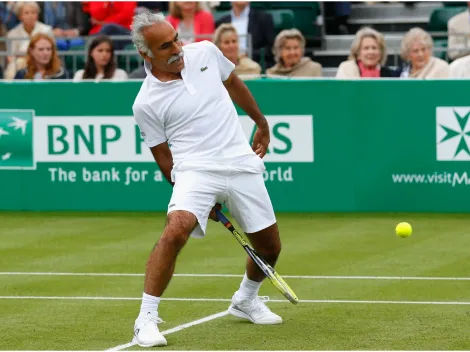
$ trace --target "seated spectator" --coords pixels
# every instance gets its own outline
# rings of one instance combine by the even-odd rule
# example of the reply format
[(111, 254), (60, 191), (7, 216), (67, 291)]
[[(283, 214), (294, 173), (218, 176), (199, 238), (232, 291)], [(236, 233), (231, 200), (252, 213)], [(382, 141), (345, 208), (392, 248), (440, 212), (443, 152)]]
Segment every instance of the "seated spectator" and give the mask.
[(302, 77), (322, 77), (322, 66), (318, 63), (311, 60), (311, 58), (304, 56), (305, 46), (306, 40), (299, 30), (295, 29), (281, 31), (277, 36), (274, 43), (273, 52), (277, 64), (266, 71), (268, 76), (279, 76)]
[(242, 53), (248, 54), (248, 40), (247, 35), (251, 34), (251, 43), (253, 51), (252, 55), (252, 59), (258, 63), (262, 63), (261, 50), (264, 50), (264, 58), (266, 67), (270, 67), (275, 64), (272, 52), (275, 37), (274, 22), (271, 14), (256, 9), (252, 9), (247, 1), (236, 1), (231, 3), (232, 7), (231, 14), (223, 17), (216, 22), (216, 27), (223, 23), (230, 23), (235, 27), (240, 38), (239, 46)]
[[(2, 16), (0, 13), (0, 38), (3, 39), (6, 35), (7, 32), (6, 27), (3, 22)], [(6, 51), (6, 42), (1, 40), (0, 41), (0, 52), (2, 51)], [(3, 63), (4, 59), (4, 57), (0, 57), (0, 63)]]
[(465, 79), (463, 78), (469, 79), (470, 77), (470, 54), (469, 56), (463, 57), (456, 60), (451, 63), (449, 69), (450, 72), (449, 77), (452, 78)]
[(221, 50), (225, 57), (229, 59), (235, 66), (234, 72), (238, 75), (259, 75), (261, 72), (261, 66), (257, 63), (249, 58), (246, 54), (240, 54), (239, 49), (239, 38), (236, 30), (234, 26), (230, 24), (223, 24), (217, 28), (214, 37), (214, 44)]
[(116, 67), (113, 44), (112, 40), (108, 37), (103, 35), (104, 36), (99, 36), (93, 39), (88, 49), (88, 54), (87, 61), (85, 65), (85, 68), (76, 72), (73, 78), (74, 81), (80, 81), (89, 79), (97, 82), (103, 80), (110, 80), (119, 81), (126, 80), (128, 77), (125, 71)]
[[(7, 39), (11, 39), (9, 42), (9, 49), (13, 54), (13, 56), (8, 57), (8, 65), (6, 69), (5, 76), (6, 79), (11, 79), (15, 76), (16, 71), (25, 67), (25, 62), (24, 57), (28, 48), (30, 38), (38, 33), (44, 33), (52, 37), (53, 33), (52, 27), (44, 24), (38, 21), (38, 17), (40, 9), (37, 2), (18, 2), (15, 7), (15, 13), (21, 22), (7, 33)], [(16, 39), (18, 38), (25, 38), (23, 39)]]
[(341, 63), (336, 74), (336, 78), (343, 79), (366, 78), (395, 77), (399, 77), (399, 72), (385, 66), (387, 55), (385, 41), (382, 34), (371, 28), (365, 27), (360, 30), (356, 33), (355, 38), (351, 46), (350, 53), (348, 60)]
[(0, 23), (3, 23), (4, 26), (7, 31), (13, 29), (19, 22), (14, 10), (15, 4), (14, 2), (10, 1), (8, 2), (0, 2)]
[(129, 79), (145, 79), (146, 77), (146, 75), (145, 66), (143, 65), (133, 70), (129, 75)]
[(465, 56), (470, 54), (470, 0), (468, 3), (468, 10), (467, 10), (452, 17), (448, 22), (448, 56), (451, 60), (455, 60), (457, 58)]
[[(137, 2), (127, 1), (110, 1), (108, 2), (90, 2), (84, 7), (85, 11), (89, 13), (91, 17), (90, 21), (93, 26), (89, 32), (90, 35), (102, 34), (110, 36), (125, 36), (130, 35), (130, 28), (137, 4)], [(122, 50), (124, 46), (131, 43), (131, 40), (114, 39), (114, 46), (116, 50)]]
[(168, 2), (164, 1), (138, 1), (136, 6), (137, 6), (135, 10), (135, 14), (138, 14), (144, 11), (149, 10), (152, 12), (156, 13), (161, 12), (167, 12), (169, 8), (169, 6)]
[[(75, 38), (79, 36), (86, 36), (91, 28), (90, 19), (89, 15), (83, 11), (83, 6), (81, 2), (50, 1), (40, 2), (41, 11), (43, 14), (43, 22), (53, 28), (54, 36), (57, 38)], [(62, 48), (67, 51), (70, 40), (61, 40), (57, 39), (56, 43), (58, 47), (66, 46)], [(73, 42), (77, 45), (82, 45), (84, 44), (83, 40), (80, 41), (77, 39)]]
[(98, 33), (111, 35), (103, 32), (107, 30), (103, 27), (118, 28), (129, 32), (137, 2), (133, 1), (126, 1), (122, 2), (118, 1), (98, 1), (88, 3), (87, 12), (88, 10), (91, 17), (90, 22), (91, 20), (92, 27), (88, 34), (92, 35)]
[(324, 10), (323, 17), (326, 18), (325, 25), (326, 33), (334, 35), (344, 35), (349, 34), (348, 21), (351, 14), (352, 8), (352, 3), (347, 1), (337, 2), (331, 2), (327, 1), (329, 2), (324, 2), (323, 8)]
[(401, 77), (408, 78), (448, 78), (449, 74), (449, 64), (445, 61), (432, 56), (433, 48), (433, 43), (432, 38), (427, 32), (420, 28), (413, 28), (405, 34), (402, 40), (401, 47), (401, 55), (404, 61), (406, 62), (401, 72)]
[[(170, 2), (169, 7), (169, 15), (167, 19), (172, 25), (178, 33), (180, 39), (184, 45), (205, 40), (211, 40), (214, 32), (215, 26), (213, 15), (209, 12), (201, 9), (199, 2)], [(202, 36), (206, 34), (209, 36)]]
[(70, 77), (69, 72), (61, 66), (62, 64), (57, 54), (57, 50), (54, 40), (46, 34), (42, 33), (38, 33), (31, 38), (28, 48), (26, 60), (27, 67), (17, 72), (14, 78), (17, 79), (45, 80), (54, 79), (69, 79)]

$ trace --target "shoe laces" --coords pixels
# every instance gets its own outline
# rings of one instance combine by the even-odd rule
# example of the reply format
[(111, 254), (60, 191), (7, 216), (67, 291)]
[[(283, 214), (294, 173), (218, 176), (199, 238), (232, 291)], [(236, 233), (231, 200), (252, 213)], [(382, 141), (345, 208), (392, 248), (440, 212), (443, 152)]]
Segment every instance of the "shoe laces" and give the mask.
[(156, 324), (162, 323), (166, 323), (161, 318), (156, 315), (152, 314), (153, 313), (148, 312), (146, 316), (146, 319), (150, 322), (152, 322)]
[(256, 296), (252, 303), (252, 311), (255, 312), (263, 313), (267, 312), (271, 312), (271, 310), (266, 306), (265, 302), (268, 302), (269, 300), (269, 296)]

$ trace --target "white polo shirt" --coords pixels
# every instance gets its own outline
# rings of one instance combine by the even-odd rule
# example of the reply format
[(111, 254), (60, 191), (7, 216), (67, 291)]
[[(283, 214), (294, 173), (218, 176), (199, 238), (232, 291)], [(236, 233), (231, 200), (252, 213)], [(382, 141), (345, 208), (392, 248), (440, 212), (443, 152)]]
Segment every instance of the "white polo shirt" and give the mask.
[(235, 162), (256, 154), (252, 150), (241, 127), (236, 110), (228, 93), (222, 81), (227, 80), (235, 65), (224, 57), (222, 53), (212, 42), (204, 41), (184, 46), (184, 68), (181, 73), (183, 79), (166, 82), (159, 81), (150, 71), (150, 67), (147, 62), (145, 67), (147, 75), (135, 100), (133, 107), (134, 117), (149, 148), (168, 141), (173, 158), (174, 164), (185, 161), (201, 163), (212, 162), (225, 164)]

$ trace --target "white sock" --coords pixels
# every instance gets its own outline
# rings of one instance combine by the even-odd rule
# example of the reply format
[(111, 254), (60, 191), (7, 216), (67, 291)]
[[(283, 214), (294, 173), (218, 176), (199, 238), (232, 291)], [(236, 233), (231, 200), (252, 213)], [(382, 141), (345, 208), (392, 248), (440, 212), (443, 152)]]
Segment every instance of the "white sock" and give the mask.
[(142, 301), (141, 306), (140, 312), (143, 313), (158, 311), (158, 306), (160, 302), (160, 297), (157, 297), (149, 295), (145, 293), (143, 293)]
[(263, 282), (258, 282), (250, 280), (245, 273), (239, 289), (236, 294), (238, 298), (243, 300), (246, 299), (254, 299), (257, 295), (262, 283)]

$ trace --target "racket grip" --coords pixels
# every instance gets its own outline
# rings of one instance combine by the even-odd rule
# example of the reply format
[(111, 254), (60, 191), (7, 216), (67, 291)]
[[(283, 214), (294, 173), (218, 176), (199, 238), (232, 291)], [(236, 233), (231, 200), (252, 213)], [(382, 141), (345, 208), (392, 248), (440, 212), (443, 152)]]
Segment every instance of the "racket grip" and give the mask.
[(216, 215), (219, 220), (225, 225), (228, 223), (229, 223), (229, 221), (221, 211), (217, 209), (215, 209)]

